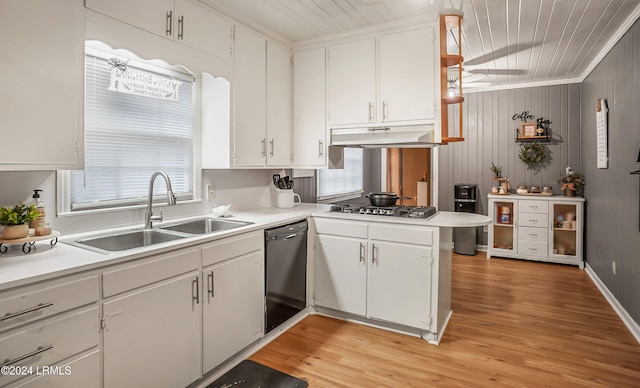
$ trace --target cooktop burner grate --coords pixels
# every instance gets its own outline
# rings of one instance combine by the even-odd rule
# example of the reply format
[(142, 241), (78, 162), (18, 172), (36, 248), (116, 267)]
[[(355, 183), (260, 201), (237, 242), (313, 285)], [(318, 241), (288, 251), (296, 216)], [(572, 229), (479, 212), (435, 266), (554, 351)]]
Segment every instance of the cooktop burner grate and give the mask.
[(437, 212), (435, 207), (427, 206), (401, 206), (379, 207), (363, 204), (344, 204), (340, 205), (332, 205), (330, 212), (358, 214), (401, 217), (420, 218), (429, 218)]

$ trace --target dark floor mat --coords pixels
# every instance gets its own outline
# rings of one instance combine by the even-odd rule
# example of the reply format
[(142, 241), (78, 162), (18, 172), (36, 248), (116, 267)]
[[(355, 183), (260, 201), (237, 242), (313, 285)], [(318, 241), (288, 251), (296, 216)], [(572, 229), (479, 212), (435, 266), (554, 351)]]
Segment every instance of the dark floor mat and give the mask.
[(305, 381), (249, 360), (244, 360), (215, 381), (205, 388), (228, 388), (232, 387), (245, 388), (307, 388), (309, 384)]

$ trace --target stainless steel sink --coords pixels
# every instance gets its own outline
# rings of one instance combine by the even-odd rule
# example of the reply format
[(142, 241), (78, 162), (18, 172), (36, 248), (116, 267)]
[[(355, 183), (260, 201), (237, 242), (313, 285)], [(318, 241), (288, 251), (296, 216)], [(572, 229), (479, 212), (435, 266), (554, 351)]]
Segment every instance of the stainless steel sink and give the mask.
[(146, 229), (134, 231), (86, 238), (70, 242), (73, 245), (96, 248), (107, 251), (121, 251), (148, 246), (155, 244), (162, 243), (184, 238), (185, 236), (167, 233), (157, 230)]
[(227, 230), (253, 224), (252, 222), (225, 220), (213, 218), (200, 218), (202, 219), (197, 219), (164, 226), (159, 227), (162, 229), (178, 232), (192, 234), (204, 234)]

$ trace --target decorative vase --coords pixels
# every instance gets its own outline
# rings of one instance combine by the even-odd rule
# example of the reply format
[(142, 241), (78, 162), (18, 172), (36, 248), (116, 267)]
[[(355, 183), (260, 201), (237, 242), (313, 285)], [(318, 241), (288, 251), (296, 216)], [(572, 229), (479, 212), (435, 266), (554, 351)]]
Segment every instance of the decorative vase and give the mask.
[(564, 196), (570, 197), (574, 197), (575, 195), (575, 191), (568, 187), (565, 187), (564, 192)]
[(29, 229), (28, 224), (24, 224), (16, 225), (8, 225), (3, 227), (2, 234), (2, 238), (7, 240), (12, 239), (18, 239), (22, 238), (27, 237), (29, 233)]

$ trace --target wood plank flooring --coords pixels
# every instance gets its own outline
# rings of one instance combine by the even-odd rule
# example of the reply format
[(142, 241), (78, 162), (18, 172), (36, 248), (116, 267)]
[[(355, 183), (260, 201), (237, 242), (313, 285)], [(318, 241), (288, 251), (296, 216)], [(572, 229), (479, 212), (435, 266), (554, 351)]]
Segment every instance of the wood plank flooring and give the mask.
[(306, 380), (311, 387), (606, 387), (640, 387), (640, 346), (584, 271), (572, 266), (494, 258), (487, 260), (483, 254), (474, 257), (453, 255), (452, 310), (453, 314), (440, 345), (434, 346), (421, 339), (316, 315), (307, 318), (252, 356), (252, 360)]

